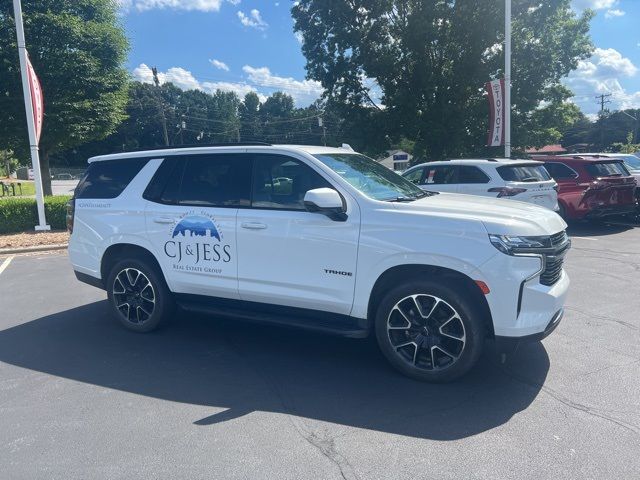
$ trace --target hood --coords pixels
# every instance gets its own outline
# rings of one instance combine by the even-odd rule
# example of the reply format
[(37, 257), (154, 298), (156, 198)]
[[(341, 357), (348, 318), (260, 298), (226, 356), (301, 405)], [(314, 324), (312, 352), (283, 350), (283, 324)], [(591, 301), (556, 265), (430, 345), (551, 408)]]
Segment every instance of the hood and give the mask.
[(511, 200), (460, 194), (439, 193), (439, 194), (427, 197), (411, 202), (393, 204), (397, 210), (403, 210), (414, 214), (421, 213), (430, 216), (439, 216), (451, 218), (481, 221), (489, 234), (530, 236), (551, 235), (566, 229), (567, 225), (558, 214), (548, 209), (527, 203)]

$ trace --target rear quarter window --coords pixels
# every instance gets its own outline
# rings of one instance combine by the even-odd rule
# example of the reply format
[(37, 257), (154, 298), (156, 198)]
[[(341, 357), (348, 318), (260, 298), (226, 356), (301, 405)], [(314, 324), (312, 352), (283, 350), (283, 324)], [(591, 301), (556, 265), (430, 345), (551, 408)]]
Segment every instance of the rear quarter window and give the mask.
[(75, 191), (75, 198), (82, 199), (110, 199), (118, 197), (146, 164), (150, 159), (124, 159), (120, 160), (113, 160), (99, 161), (91, 163), (80, 181)]
[(546, 169), (541, 165), (509, 165), (499, 167), (496, 169), (501, 178), (506, 181), (523, 182), (538, 182), (552, 180)]

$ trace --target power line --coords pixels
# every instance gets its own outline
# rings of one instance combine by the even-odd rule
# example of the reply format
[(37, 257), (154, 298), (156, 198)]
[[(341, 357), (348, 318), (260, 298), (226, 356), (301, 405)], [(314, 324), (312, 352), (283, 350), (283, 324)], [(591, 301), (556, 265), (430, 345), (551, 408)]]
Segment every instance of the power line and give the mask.
[(608, 99), (613, 96), (610, 92), (609, 94), (604, 94), (598, 95), (595, 97), (597, 101), (596, 103), (600, 104), (601, 109), (599, 110), (602, 116), (605, 112), (605, 105), (611, 103), (611, 102), (612, 101)]

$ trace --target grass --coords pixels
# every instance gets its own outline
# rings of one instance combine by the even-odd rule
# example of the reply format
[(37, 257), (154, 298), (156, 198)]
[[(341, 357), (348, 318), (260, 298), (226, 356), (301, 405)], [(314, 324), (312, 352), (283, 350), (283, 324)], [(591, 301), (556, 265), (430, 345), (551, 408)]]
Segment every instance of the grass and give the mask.
[[(34, 182), (30, 181), (20, 181), (18, 182), (5, 180), (0, 180), (0, 181), (6, 185), (9, 185), (9, 197), (13, 197), (13, 190), (11, 187), (11, 183), (15, 183), (15, 197), (26, 196), (31, 196), (35, 195), (35, 186)], [(21, 183), (22, 190), (20, 190), (20, 187), (16, 184)], [(6, 192), (4, 192), (5, 198), (6, 196)]]

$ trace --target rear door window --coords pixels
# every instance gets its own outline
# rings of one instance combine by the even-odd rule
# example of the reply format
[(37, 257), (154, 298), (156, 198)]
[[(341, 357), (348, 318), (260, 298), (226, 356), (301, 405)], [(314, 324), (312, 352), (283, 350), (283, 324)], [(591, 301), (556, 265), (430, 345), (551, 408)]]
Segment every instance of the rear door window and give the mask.
[(210, 155), (177, 156), (165, 159), (151, 181), (144, 194), (144, 198), (155, 202), (172, 205), (212, 207), (248, 207), (250, 203), (251, 169), (251, 158), (244, 154), (214, 154)]
[(424, 181), (424, 184), (444, 185), (449, 184), (453, 184), (457, 183), (457, 170), (456, 166), (444, 166), (440, 166), (426, 167), (426, 173)]
[(459, 166), (458, 177), (458, 183), (463, 184), (482, 184), (489, 183), (490, 179), (480, 168), (473, 166), (466, 166), (462, 165), (464, 166)]
[(561, 163), (546, 163), (545, 167), (551, 176), (553, 178), (557, 180), (575, 179), (578, 175), (576, 172), (566, 165)]
[(595, 163), (587, 164), (585, 168), (590, 175), (594, 177), (621, 176), (628, 176), (629, 173), (622, 162), (607, 162)]
[(80, 199), (112, 199), (118, 197), (141, 170), (146, 165), (149, 159), (126, 159), (99, 161), (91, 163), (75, 190), (75, 198)]
[(551, 180), (551, 177), (545, 168), (542, 165), (533, 164), (529, 165), (513, 165), (501, 166), (496, 169), (502, 179), (506, 181), (521, 182), (538, 182)]

